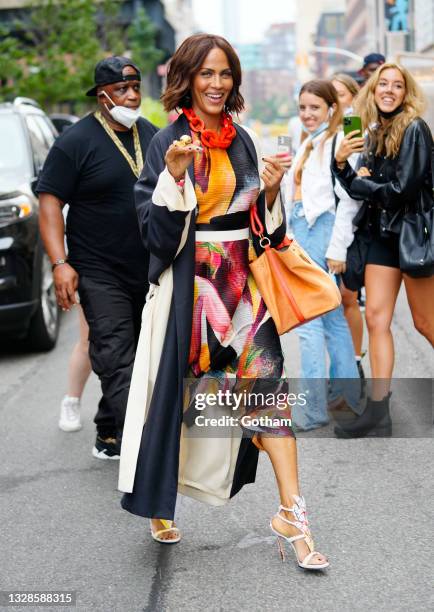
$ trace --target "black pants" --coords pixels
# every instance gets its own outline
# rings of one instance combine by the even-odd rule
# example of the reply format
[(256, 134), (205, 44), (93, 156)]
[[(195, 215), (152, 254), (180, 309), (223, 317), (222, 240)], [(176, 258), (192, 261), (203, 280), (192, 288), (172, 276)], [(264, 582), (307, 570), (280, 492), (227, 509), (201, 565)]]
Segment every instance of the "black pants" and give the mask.
[(79, 281), (79, 294), (84, 313), (89, 326), (89, 354), (93, 370), (99, 377), (103, 394), (94, 420), (100, 437), (115, 437), (121, 439), (135, 354), (140, 331), (142, 310), (145, 302), (147, 287), (140, 291), (134, 290), (116, 278), (110, 279), (85, 275), (81, 275)]

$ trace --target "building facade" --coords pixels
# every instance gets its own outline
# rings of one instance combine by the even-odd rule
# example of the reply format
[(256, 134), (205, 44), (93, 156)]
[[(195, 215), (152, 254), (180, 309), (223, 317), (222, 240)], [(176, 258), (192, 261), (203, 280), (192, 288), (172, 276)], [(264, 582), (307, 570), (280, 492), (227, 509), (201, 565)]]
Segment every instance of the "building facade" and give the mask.
[(434, 0), (347, 0), (346, 9), (346, 32), (345, 47), (362, 56), (376, 51), (392, 58), (401, 53), (419, 51), (428, 52), (432, 43), (434, 27)]
[(243, 71), (262, 70), (266, 67), (262, 43), (246, 43), (244, 44), (239, 44), (235, 47), (240, 60), (241, 66)]
[(316, 75), (320, 78), (326, 78), (331, 75), (344, 69), (347, 61), (346, 57), (340, 54), (331, 52), (331, 49), (335, 48), (340, 49), (344, 48), (345, 42), (345, 14), (342, 12), (323, 12), (318, 21), (315, 43), (315, 48), (330, 48), (330, 53), (324, 53), (317, 50), (315, 52), (316, 61), (315, 66)]
[[(346, 5), (345, 27), (346, 33), (344, 43), (346, 49), (362, 57), (372, 52), (376, 51), (383, 52), (383, 47), (378, 39), (377, 35), (376, 0), (347, 0)], [(347, 62), (351, 68), (357, 69), (362, 66), (355, 61)]]
[(197, 31), (197, 27), (194, 18), (192, 0), (161, 0), (165, 10), (165, 17), (175, 32), (175, 46), (178, 47), (183, 40)]
[[(156, 29), (156, 47), (164, 52), (163, 63), (174, 53), (176, 43), (174, 27), (169, 22), (166, 17), (164, 4), (159, 0), (118, 0), (120, 7), (118, 18), (119, 23), (125, 30), (132, 23), (136, 16), (139, 9), (143, 6)], [(18, 19), (25, 21), (29, 11), (28, 0), (0, 0), (0, 23), (6, 24), (11, 28), (11, 32), (14, 33), (13, 26), (14, 22)], [(158, 98), (161, 91), (162, 75), (157, 72), (148, 75), (149, 89), (152, 96)], [(96, 18), (98, 26), (102, 28), (103, 22), (98, 12)]]
[(242, 92), (245, 97), (248, 109), (267, 101), (273, 106), (274, 112), (283, 112), (291, 106), (294, 92), (296, 65), (295, 61), (296, 51), (296, 25), (293, 21), (285, 23), (273, 24), (265, 31), (263, 42), (256, 44), (237, 45), (243, 72), (243, 79)]
[(317, 55), (314, 48), (318, 30), (318, 22), (322, 13), (341, 13), (345, 12), (345, 8), (346, 0), (308, 0), (296, 0), (296, 47), (297, 51), (296, 58), (296, 66), (297, 82), (299, 87), (304, 82), (314, 77), (317, 73)]
[(232, 45), (236, 46), (240, 40), (240, 24), (241, 20), (240, 9), (240, 4), (239, 0), (221, 0), (223, 23), (223, 32), (224, 36)]
[(434, 54), (434, 0), (415, 0), (414, 5), (414, 35), (415, 52), (424, 54), (429, 53)]
[(295, 71), (296, 47), (296, 24), (292, 22), (272, 24), (265, 32), (263, 46), (264, 62), (266, 67), (271, 70), (282, 70), (287, 71), (294, 76)]

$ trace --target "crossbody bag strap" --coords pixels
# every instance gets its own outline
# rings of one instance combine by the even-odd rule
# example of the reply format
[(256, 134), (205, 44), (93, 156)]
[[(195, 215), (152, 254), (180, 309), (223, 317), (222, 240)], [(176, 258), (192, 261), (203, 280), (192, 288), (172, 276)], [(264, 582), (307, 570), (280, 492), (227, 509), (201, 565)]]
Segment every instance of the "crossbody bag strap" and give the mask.
[[(332, 139), (331, 158), (330, 167), (331, 169), (332, 167), (335, 155), (336, 144), (337, 140), (337, 132)], [(338, 206), (340, 201), (335, 191), (336, 179), (332, 170), (332, 169), (331, 170), (331, 176), (333, 188), (333, 192), (335, 200), (335, 205), (337, 209)]]

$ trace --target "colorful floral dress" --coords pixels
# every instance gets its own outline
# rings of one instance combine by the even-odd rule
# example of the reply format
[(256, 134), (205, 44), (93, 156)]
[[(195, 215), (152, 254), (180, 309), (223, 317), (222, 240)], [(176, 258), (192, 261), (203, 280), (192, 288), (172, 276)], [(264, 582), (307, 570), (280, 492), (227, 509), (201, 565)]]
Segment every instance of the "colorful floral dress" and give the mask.
[[(155, 286), (155, 293), (148, 302), (153, 322), (159, 319), (155, 301), (163, 306), (157, 339), (147, 317), (142, 329), (144, 342), (139, 345), (125, 423), (120, 470), (119, 487), (124, 493), (122, 508), (140, 516), (173, 519), (178, 492), (213, 505), (220, 505), (236, 495), (245, 484), (254, 482), (258, 457), (256, 436), (250, 439), (253, 422), (242, 437), (233, 425), (221, 428), (212, 426), (207, 433), (199, 432), (196, 420), (198, 408), (186, 402), (185, 375), (193, 376), (195, 385), (219, 384), (254, 387), (259, 378), (274, 391), (282, 381), (275, 381), (282, 373), (283, 357), (274, 323), (268, 314), (249, 271), (249, 208), (258, 195), (259, 185), (255, 140), (242, 126), (236, 126), (237, 133), (227, 150), (205, 150), (187, 170), (185, 190), (182, 196), (167, 170), (162, 152), (188, 132), (190, 127), (185, 115), (181, 114), (175, 122), (157, 133), (148, 149), (144, 170), (135, 188), (136, 204), (140, 227), (150, 253), (149, 279)], [(256, 203), (267, 236), (273, 244), (279, 244), (284, 237), (285, 225), (280, 202), (267, 215), (264, 198), (261, 193)], [(284, 428), (282, 419), (282, 427), (274, 427), (273, 434), (292, 435), (290, 427)], [(146, 377), (142, 366), (147, 364), (149, 371)], [(157, 367), (151, 379), (151, 365)], [(151, 384), (153, 389), (151, 397), (147, 393)]]
[[(279, 338), (273, 321), (260, 294), (249, 268), (249, 257), (252, 247), (248, 234), (249, 210), (258, 197), (260, 186), (258, 172), (240, 139), (235, 138), (229, 149), (205, 148), (202, 154), (197, 154), (194, 164), (195, 190), (198, 206), (195, 266), (193, 319), (189, 360), (190, 372), (193, 377), (207, 376), (225, 378), (229, 377), (257, 379), (281, 379), (283, 371), (283, 357)], [(289, 427), (278, 427), (280, 434), (293, 435)], [(275, 409), (263, 407), (260, 415), (275, 413)], [(211, 231), (206, 240), (200, 239), (201, 231)]]

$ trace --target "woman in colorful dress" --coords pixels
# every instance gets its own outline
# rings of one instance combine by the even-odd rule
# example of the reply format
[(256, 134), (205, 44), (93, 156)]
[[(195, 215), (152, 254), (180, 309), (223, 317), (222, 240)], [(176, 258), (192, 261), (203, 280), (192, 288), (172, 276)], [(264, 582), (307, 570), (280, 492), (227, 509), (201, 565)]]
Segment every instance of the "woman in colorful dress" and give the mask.
[(328, 566), (327, 558), (314, 550), (306, 518), (306, 509), (298, 484), (296, 442), (289, 425), (283, 425), (276, 430), (256, 428), (254, 437), (241, 437), (183, 438), (183, 379), (190, 377), (206, 382), (206, 377), (223, 381), (264, 378), (281, 378), (283, 370), (283, 357), (276, 329), (249, 271), (249, 210), (255, 203), (271, 243), (278, 246), (285, 236), (285, 217), (279, 194), (280, 183), (285, 169), (276, 157), (264, 158), (265, 166), (260, 176), (255, 136), (232, 122), (230, 112), (240, 112), (244, 105), (240, 92), (241, 74), (239, 59), (230, 44), (219, 36), (197, 34), (184, 41), (171, 60), (167, 78), (167, 88), (162, 98), (166, 110), (183, 109), (176, 122), (158, 133), (151, 143), (145, 167), (136, 189), (136, 203), (143, 239), (151, 254), (150, 279), (152, 286), (144, 312), (141, 337), (132, 382), (122, 445), (119, 488), (125, 492), (121, 506), (134, 514), (151, 518), (151, 535), (159, 542), (170, 544), (180, 540), (180, 532), (173, 522), (177, 491), (214, 505), (222, 505), (248, 482), (254, 482), (259, 448), (268, 452), (276, 475), (281, 505), (269, 524), (273, 532), (293, 545), (299, 565), (306, 569), (321, 569)]

